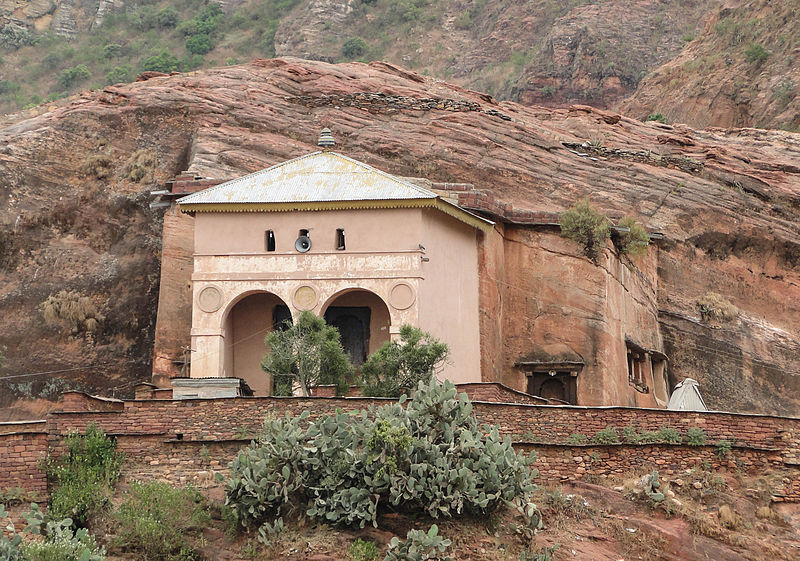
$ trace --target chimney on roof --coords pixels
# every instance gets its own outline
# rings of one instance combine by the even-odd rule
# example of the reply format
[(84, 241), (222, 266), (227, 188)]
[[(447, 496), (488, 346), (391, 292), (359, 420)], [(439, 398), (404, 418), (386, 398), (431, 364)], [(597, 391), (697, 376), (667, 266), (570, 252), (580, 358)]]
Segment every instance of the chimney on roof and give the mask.
[(335, 141), (330, 130), (327, 127), (322, 129), (318, 141), (318, 146), (322, 147), (324, 151), (329, 149), (335, 145)]

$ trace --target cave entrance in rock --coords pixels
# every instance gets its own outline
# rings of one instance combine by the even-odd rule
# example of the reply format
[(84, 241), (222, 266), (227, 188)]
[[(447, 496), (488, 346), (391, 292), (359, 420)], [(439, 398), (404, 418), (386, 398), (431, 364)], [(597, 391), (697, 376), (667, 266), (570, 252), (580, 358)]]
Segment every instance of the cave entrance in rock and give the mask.
[(270, 331), (285, 327), (287, 321), (291, 323), (291, 313), (284, 301), (275, 294), (267, 292), (258, 292), (249, 294), (238, 300), (228, 312), (224, 327), (225, 343), (224, 371), (226, 376), (244, 379), (257, 396), (272, 395), (272, 377), (261, 369), (260, 362), (268, 350), (263, 340)]
[(389, 340), (390, 315), (388, 307), (379, 296), (369, 291), (361, 289), (353, 289), (339, 293), (330, 299), (324, 308), (323, 316), (326, 322), (339, 330), (343, 347), (351, 362), (355, 366), (359, 366), (364, 363), (369, 355), (374, 352), (385, 342)]

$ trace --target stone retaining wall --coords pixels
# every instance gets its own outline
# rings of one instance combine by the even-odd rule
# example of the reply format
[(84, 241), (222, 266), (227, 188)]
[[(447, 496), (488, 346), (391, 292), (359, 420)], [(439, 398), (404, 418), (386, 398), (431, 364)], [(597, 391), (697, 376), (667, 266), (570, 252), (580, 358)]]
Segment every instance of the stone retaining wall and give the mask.
[[(614, 407), (600, 408), (499, 403), (474, 401), (474, 410), (480, 421), (497, 424), (503, 433), (512, 437), (518, 449), (536, 450), (541, 481), (548, 482), (614, 475), (658, 469), (668, 475), (702, 465), (754, 474), (769, 472), (780, 474), (785, 485), (775, 492), (775, 500), (800, 502), (799, 419), (724, 413), (700, 413)], [(64, 411), (50, 413), (45, 430), (28, 427), (32, 432), (0, 435), (0, 489), (12, 486), (41, 491), (46, 483), (37, 465), (48, 448), (56, 453), (61, 449), (64, 435), (73, 430), (84, 431), (90, 423), (96, 423), (117, 440), (118, 446), (127, 458), (122, 475), (137, 479), (155, 478), (207, 487), (220, 486), (213, 479), (214, 472), (227, 472), (227, 464), (260, 428), (265, 417), (310, 412), (312, 418), (341, 409), (349, 412), (392, 401), (372, 398), (237, 398), (206, 400), (146, 400), (119, 402), (97, 399), (72, 391), (64, 398)], [(610, 425), (620, 428), (631, 425), (640, 431), (674, 427), (685, 437), (688, 427), (703, 428), (709, 445), (701, 446), (659, 444), (571, 445), (567, 442), (571, 434), (591, 436)], [(733, 453), (720, 459), (715, 445), (720, 439), (734, 442)]]

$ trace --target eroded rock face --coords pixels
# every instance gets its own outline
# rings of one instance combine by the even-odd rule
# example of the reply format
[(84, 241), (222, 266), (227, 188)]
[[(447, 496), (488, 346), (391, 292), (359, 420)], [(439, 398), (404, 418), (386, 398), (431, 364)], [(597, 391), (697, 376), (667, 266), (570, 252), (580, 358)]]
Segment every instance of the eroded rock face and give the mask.
[[(117, 387), (149, 375), (159, 262), (160, 216), (147, 209), (148, 192), (186, 168), (205, 177), (229, 179), (314, 150), (320, 128), (331, 127), (343, 153), (399, 176), (421, 176), (440, 182), (471, 183), (520, 208), (559, 212), (586, 195), (611, 215), (636, 214), (649, 228), (666, 233), (657, 255), (657, 314), (671, 361), (668, 367), (673, 383), (688, 375), (698, 380), (711, 408), (797, 414), (800, 409), (800, 235), (800, 135), (751, 129), (698, 131), (686, 127), (644, 123), (584, 106), (555, 110), (493, 101), (489, 97), (381, 63), (336, 65), (285, 59), (159, 78), (84, 94), (57, 107), (13, 117), (2, 124), (0, 157), (2, 254), (0, 277), (0, 333), (9, 350), (4, 375), (90, 366), (67, 374), (94, 386)], [(49, 296), (67, 288), (90, 296), (104, 319), (94, 333), (68, 325), (46, 326), (40, 306)], [(738, 310), (737, 320), (713, 327), (703, 321), (698, 302), (708, 290), (723, 294)], [(343, 103), (366, 93), (421, 101), (417, 104), (366, 101)], [(533, 306), (521, 309), (520, 324), (534, 322)], [(178, 318), (173, 336), (185, 331)]]
[(800, 68), (795, 61), (798, 50), (797, 26), (798, 10), (792, 3), (776, 3), (765, 0), (752, 0), (725, 6), (713, 12), (703, 31), (675, 58), (649, 74), (641, 83), (633, 95), (619, 104), (621, 110), (632, 116), (643, 118), (652, 113), (662, 113), (669, 121), (686, 122), (698, 126), (783, 128), (800, 131)]
[(648, 0), (618, 1), (580, 5), (555, 21), (548, 32), (540, 53), (525, 69), (516, 83), (513, 94), (524, 104), (560, 105), (578, 102), (607, 108), (632, 93), (643, 76), (671, 59), (681, 51), (685, 37), (692, 36), (702, 28), (700, 24), (713, 3), (706, 1), (678, 1), (662, 2), (657, 5)]

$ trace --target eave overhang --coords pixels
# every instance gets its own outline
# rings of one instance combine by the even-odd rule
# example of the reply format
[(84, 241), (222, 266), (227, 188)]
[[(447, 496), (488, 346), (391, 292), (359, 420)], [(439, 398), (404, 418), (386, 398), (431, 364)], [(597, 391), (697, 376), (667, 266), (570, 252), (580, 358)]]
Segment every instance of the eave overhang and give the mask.
[(373, 200), (276, 202), (264, 203), (178, 203), (182, 212), (193, 215), (197, 213), (237, 213), (270, 212), (315, 211), (382, 209), (417, 208), (435, 208), (448, 215), (464, 223), (485, 233), (491, 232), (494, 227), (494, 222), (467, 211), (456, 205), (443, 200), (436, 198)]

